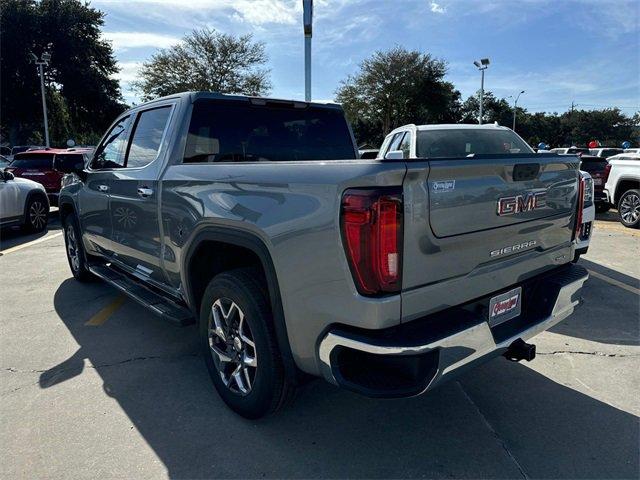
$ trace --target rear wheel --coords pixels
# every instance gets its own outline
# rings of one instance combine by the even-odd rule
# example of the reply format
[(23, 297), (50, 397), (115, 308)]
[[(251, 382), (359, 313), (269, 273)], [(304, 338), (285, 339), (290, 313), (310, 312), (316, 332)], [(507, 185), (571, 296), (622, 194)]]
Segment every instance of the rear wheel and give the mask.
[(69, 214), (64, 217), (63, 222), (65, 243), (67, 258), (73, 275), (75, 279), (81, 282), (86, 282), (92, 280), (93, 276), (89, 271), (83, 246), (81, 240), (80, 232), (76, 218), (73, 214)]
[(45, 195), (37, 194), (30, 197), (26, 208), (25, 229), (31, 232), (41, 232), (47, 228), (49, 212), (49, 204)]
[(634, 189), (626, 191), (620, 198), (618, 205), (618, 210), (620, 222), (627, 227), (634, 228), (638, 228), (640, 225), (640, 190)]
[(260, 282), (256, 280), (257, 272), (249, 268), (242, 268), (219, 274), (210, 282), (203, 296), (200, 315), (200, 342), (207, 367), (215, 387), (224, 402), (237, 413), (247, 418), (258, 418), (276, 411), (283, 406), (293, 393), (293, 387), (285, 378), (282, 360), (277, 344), (269, 302)]

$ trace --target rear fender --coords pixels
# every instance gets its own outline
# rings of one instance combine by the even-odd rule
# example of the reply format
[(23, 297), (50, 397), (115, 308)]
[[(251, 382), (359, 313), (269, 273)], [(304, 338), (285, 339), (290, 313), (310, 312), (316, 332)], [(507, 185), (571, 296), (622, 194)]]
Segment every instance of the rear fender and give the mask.
[(264, 270), (268, 288), (270, 302), (273, 314), (274, 326), (279, 349), (282, 355), (286, 376), (294, 382), (297, 376), (297, 371), (288, 338), (279, 285), (276, 273), (270, 253), (267, 247), (261, 239), (255, 235), (246, 231), (231, 228), (207, 227), (195, 234), (193, 238), (185, 248), (187, 253), (182, 257), (181, 272), (181, 280), (186, 300), (197, 319), (199, 315), (194, 292), (190, 283), (189, 267), (193, 256), (202, 242), (211, 241), (224, 243), (248, 249), (258, 257)]

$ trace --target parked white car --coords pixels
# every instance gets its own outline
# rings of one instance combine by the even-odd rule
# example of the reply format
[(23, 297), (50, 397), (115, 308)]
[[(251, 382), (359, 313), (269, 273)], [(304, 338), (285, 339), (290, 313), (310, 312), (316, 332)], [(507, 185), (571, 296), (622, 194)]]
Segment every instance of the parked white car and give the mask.
[(49, 203), (45, 189), (41, 184), (22, 178), (17, 178), (11, 173), (0, 169), (0, 227), (19, 225), (28, 231), (35, 232), (43, 231), (47, 227), (49, 211)]
[(553, 148), (548, 151), (551, 153), (555, 153), (559, 155), (589, 155), (591, 150), (587, 149), (589, 148), (572, 146), (573, 147)]
[(609, 203), (618, 209), (620, 222), (624, 225), (631, 228), (640, 228), (640, 153), (623, 153), (609, 158), (608, 160), (610, 169), (608, 178), (604, 188), (604, 193)]
[(602, 158), (607, 158), (623, 153), (624, 150), (622, 148), (608, 147), (604, 147), (598, 148), (589, 149), (590, 155)]

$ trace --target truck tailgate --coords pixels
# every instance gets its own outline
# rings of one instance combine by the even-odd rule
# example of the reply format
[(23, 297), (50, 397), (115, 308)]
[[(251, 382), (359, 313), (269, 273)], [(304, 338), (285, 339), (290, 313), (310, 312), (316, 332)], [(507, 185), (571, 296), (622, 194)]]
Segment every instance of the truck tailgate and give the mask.
[(471, 158), (421, 160), (409, 162), (404, 184), (405, 215), (403, 277), (403, 321), (503, 290), (527, 278), (572, 260), (572, 234), (579, 190), (578, 157), (568, 156), (524, 154), (520, 155), (482, 156)]

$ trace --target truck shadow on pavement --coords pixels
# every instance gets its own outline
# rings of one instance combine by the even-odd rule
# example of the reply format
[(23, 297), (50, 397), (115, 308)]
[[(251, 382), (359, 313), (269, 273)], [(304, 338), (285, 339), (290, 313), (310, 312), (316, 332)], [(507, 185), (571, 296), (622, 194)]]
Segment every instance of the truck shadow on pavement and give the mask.
[(638, 313), (640, 309), (640, 296), (618, 286), (612, 285), (596, 275), (602, 275), (633, 288), (640, 288), (640, 280), (585, 259), (580, 259), (579, 264), (591, 271), (590, 277), (583, 288), (583, 296), (584, 302), (581, 308), (572, 316), (550, 329), (551, 332), (584, 339), (601, 343), (636, 346), (640, 345), (640, 325), (638, 321)]
[[(258, 422), (245, 420), (230, 412), (216, 395), (196, 346), (196, 328), (178, 328), (161, 321), (129, 301), (99, 328), (83, 324), (97, 310), (99, 302), (116, 296), (115, 291), (102, 283), (80, 284), (71, 279), (64, 281), (55, 293), (55, 309), (80, 348), (71, 358), (41, 374), (40, 386), (45, 389), (82, 373), (85, 368), (94, 368), (101, 376), (105, 393), (115, 399), (173, 478), (328, 477), (380, 478), (399, 477), (474, 477), (508, 478), (539, 477), (568, 478), (638, 478), (638, 447), (639, 434), (637, 417), (555, 382), (522, 365), (497, 359), (422, 397), (391, 401), (367, 399), (338, 389), (320, 380), (305, 385), (294, 404), (279, 414)], [(118, 456), (128, 449), (117, 440), (130, 434), (126, 432), (108, 432), (112, 443), (100, 442), (101, 455), (111, 447)], [(112, 473), (116, 476), (131, 476), (142, 469)]]

